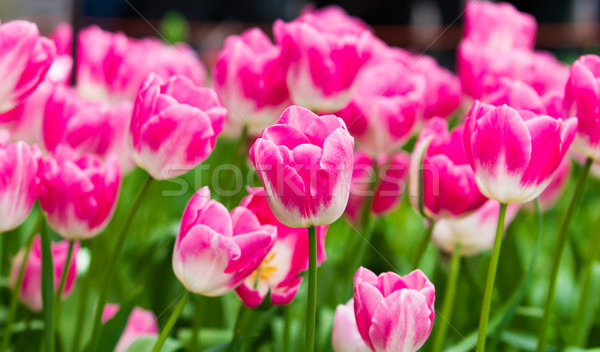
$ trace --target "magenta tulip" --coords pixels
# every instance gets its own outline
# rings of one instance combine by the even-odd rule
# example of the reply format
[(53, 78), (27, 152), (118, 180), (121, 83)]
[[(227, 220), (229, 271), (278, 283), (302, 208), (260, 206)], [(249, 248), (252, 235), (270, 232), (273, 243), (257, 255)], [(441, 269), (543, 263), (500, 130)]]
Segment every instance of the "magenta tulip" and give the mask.
[(349, 102), (356, 86), (356, 78), (361, 68), (369, 58), (369, 46), (374, 37), (364, 24), (358, 20), (351, 17), (338, 8), (331, 7), (323, 10), (318, 10), (306, 13), (290, 23), (286, 23), (280, 20), (276, 21), (273, 29), (276, 41), (281, 48), (281, 53), (286, 69), (287, 75), (286, 80), (293, 103), (306, 107), (314, 111), (323, 112), (331, 112), (340, 110)]
[[(131, 345), (138, 339), (144, 337), (153, 337), (158, 336), (158, 326), (156, 317), (152, 311), (143, 309), (138, 307), (134, 307), (129, 316), (125, 327), (120, 337), (114, 350), (114, 352), (126, 352)], [(119, 309), (119, 304), (106, 304), (102, 316), (103, 323), (114, 317), (117, 313)]]
[(41, 187), (39, 196), (40, 204), (46, 214), (49, 225), (61, 236), (71, 240), (91, 238), (101, 232), (106, 226), (112, 217), (117, 201), (120, 185), (121, 176), (118, 161), (115, 156), (109, 156), (105, 162), (101, 163), (97, 156), (91, 155), (78, 156), (69, 148), (61, 145), (56, 150), (55, 154), (44, 161), (41, 173)]
[(356, 273), (354, 279), (354, 308), (358, 329), (364, 341), (374, 352), (400, 351), (411, 352), (417, 351), (425, 342), (430, 335), (433, 325), (435, 313), (434, 307), (435, 295), (435, 287), (420, 270), (416, 270), (405, 276), (400, 276), (392, 272), (388, 272), (377, 276), (366, 268), (360, 267)]
[(464, 127), (464, 146), (469, 161), (474, 171), (478, 186), (483, 194), (502, 203), (524, 203), (537, 197), (546, 187), (551, 180), (551, 176), (562, 160), (575, 136), (578, 121), (573, 118), (562, 120), (543, 115), (536, 115), (527, 111), (518, 111), (505, 105), (495, 107), (477, 101), (470, 110)]
[(336, 307), (333, 325), (332, 336), (332, 346), (334, 352), (370, 352), (371, 350), (363, 340), (358, 329), (354, 312), (354, 300), (352, 299), (343, 305), (341, 304)]
[(213, 150), (217, 136), (221, 132), (223, 123), (227, 110), (221, 105), (215, 92), (211, 89), (197, 86), (190, 80), (183, 76), (173, 76), (166, 81), (154, 74), (150, 74), (141, 87), (135, 102), (130, 128), (134, 158), (138, 165), (146, 170), (153, 178), (161, 180), (176, 177), (189, 171), (206, 159)]
[[(40, 236), (37, 234), (33, 241), (24, 269), (23, 283), (18, 292), (19, 298), (31, 311), (38, 312), (43, 309), (41, 280), (42, 274), (42, 249)], [(58, 290), (61, 277), (65, 268), (69, 244), (65, 239), (63, 241), (51, 244), (51, 250), (54, 268), (54, 288), (55, 294)], [(61, 297), (63, 300), (73, 291), (77, 275), (77, 261), (72, 259), (69, 265), (64, 288)], [(9, 287), (14, 290), (16, 285), (18, 276), (25, 254), (25, 249), (21, 249), (13, 260), (10, 272), (9, 283)], [(73, 250), (73, 258), (78, 258), (77, 255), (79, 248), (79, 244), (75, 242)]]
[(5, 112), (12, 109), (28, 96), (41, 83), (49, 69), (55, 56), (55, 46), (49, 39), (40, 37), (37, 26), (33, 23), (21, 20), (8, 22), (0, 25), (0, 75), (2, 79), (0, 83), (0, 112)]
[[(19, 142), (8, 144), (4, 142), (0, 141), (0, 180), (0, 232), (8, 231), (16, 228), (23, 223), (29, 214), (38, 195), (38, 180), (37, 178), (41, 154), (39, 150), (36, 146), (29, 146), (23, 142)], [(8, 135), (5, 133), (0, 133), (0, 139), (7, 139)]]
[[(408, 153), (402, 151), (391, 155), (386, 154), (382, 154), (376, 158), (377, 162), (378, 172), (377, 188), (374, 191), (371, 212), (379, 216), (385, 214), (395, 209), (398, 205), (402, 195), (406, 189), (406, 183), (409, 173), (410, 157)], [(371, 191), (374, 171), (373, 168), (373, 159), (366, 153), (357, 150), (354, 156), (354, 168), (352, 176), (352, 182), (350, 195), (346, 209), (346, 214), (353, 222), (357, 221), (362, 211), (368, 196)]]
[(262, 225), (252, 211), (242, 206), (235, 208), (229, 213), (223, 204), (210, 199), (209, 187), (204, 187), (197, 191), (188, 204), (183, 214), (179, 233), (177, 237), (174, 249), (172, 262), (174, 273), (179, 280), (189, 291), (207, 296), (217, 296), (222, 295), (234, 289), (264, 261), (266, 256), (273, 244), (277, 230), (275, 226), (269, 225)]
[(354, 142), (342, 120), (333, 115), (318, 116), (303, 107), (292, 106), (285, 110), (276, 124), (264, 130), (261, 137), (256, 140), (250, 150), (250, 157), (265, 187), (270, 207), (279, 221), (290, 227), (304, 227), (330, 224), (342, 215), (348, 200), (353, 167), (353, 154)]
[[(307, 269), (309, 256), (308, 234), (306, 228), (291, 228), (281, 223), (270, 210), (264, 188), (249, 189), (250, 194), (242, 200), (240, 206), (249, 209), (257, 218), (261, 225), (274, 225), (277, 229), (277, 235), (271, 249), (257, 269), (247, 276), (237, 288), (236, 292), (246, 305), (253, 308), (261, 304), (269, 292), (272, 305), (282, 305), (290, 303), (295, 296), (302, 280), (300, 273)], [(325, 237), (328, 226), (318, 226), (317, 231), (317, 265), (325, 261)]]
[(247, 125), (250, 134), (257, 134), (265, 128), (275, 123), (286, 107), (290, 105), (289, 94), (286, 83), (285, 70), (281, 56), (281, 47), (272, 44), (266, 34), (256, 27), (246, 31), (239, 36), (234, 35), (227, 38), (223, 49), (220, 53), (213, 72), (215, 79), (215, 88), (228, 110), (228, 125), (233, 129)]
[[(423, 178), (423, 199), (425, 212), (432, 217), (454, 217), (471, 211), (479, 207), (487, 200), (481, 193), (475, 180), (475, 176), (463, 147), (463, 126), (458, 126), (449, 132), (447, 120), (439, 118), (432, 118), (427, 124), (420, 135), (411, 158), (411, 200), (416, 201), (419, 196), (418, 192), (419, 177)], [(426, 147), (422, 165), (418, 165)]]

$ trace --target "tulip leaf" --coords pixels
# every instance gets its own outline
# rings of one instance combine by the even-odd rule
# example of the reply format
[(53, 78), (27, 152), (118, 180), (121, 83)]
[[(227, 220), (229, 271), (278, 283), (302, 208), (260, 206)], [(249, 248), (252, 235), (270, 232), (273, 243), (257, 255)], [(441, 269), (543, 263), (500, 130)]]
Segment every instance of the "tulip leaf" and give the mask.
[(47, 225), (44, 221), (41, 228), (42, 266), (42, 299), (44, 311), (45, 333), (46, 352), (54, 351), (53, 307), (54, 297), (54, 269), (51, 248), (51, 243), (50, 234), (49, 234)]
[[(151, 351), (154, 346), (157, 342), (158, 336), (152, 337), (143, 337), (139, 338), (127, 348), (127, 352), (144, 352)], [(181, 345), (179, 341), (168, 336), (160, 350), (162, 352), (174, 352), (180, 349)]]
[(101, 343), (97, 348), (97, 352), (110, 352), (114, 350), (127, 324), (130, 315), (134, 307), (136, 302), (138, 302), (142, 290), (138, 289), (124, 304), (120, 305), (119, 309), (114, 316), (103, 324), (100, 333), (100, 339)]

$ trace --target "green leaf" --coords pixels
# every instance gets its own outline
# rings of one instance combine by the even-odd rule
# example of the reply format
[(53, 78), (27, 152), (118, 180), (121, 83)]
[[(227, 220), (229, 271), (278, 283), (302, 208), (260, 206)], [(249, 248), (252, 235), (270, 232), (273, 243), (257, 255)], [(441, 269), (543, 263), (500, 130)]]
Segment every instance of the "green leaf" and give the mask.
[(537, 336), (531, 334), (527, 334), (519, 332), (509, 331), (505, 331), (501, 336), (501, 340), (508, 345), (517, 349), (521, 351), (535, 351), (537, 344)]
[(46, 352), (50, 352), (54, 351), (53, 307), (54, 283), (54, 269), (51, 248), (51, 242), (46, 223), (44, 222), (41, 229), (42, 262), (42, 300), (44, 309), (45, 333)]
[[(142, 337), (137, 339), (127, 350), (127, 352), (144, 352), (151, 351), (154, 346), (157, 342), (158, 336), (153, 337)], [(180, 342), (168, 336), (160, 350), (162, 352), (174, 352), (181, 348)]]
[(103, 324), (100, 333), (100, 341), (103, 341), (97, 348), (97, 352), (110, 352), (114, 350), (127, 324), (127, 322), (136, 302), (138, 302), (142, 290), (138, 289), (130, 299), (125, 302), (125, 304), (120, 305), (118, 312), (110, 319)]
[(226, 351), (231, 343), (227, 342), (222, 344), (221, 344), (207, 349), (202, 352), (219, 352)]

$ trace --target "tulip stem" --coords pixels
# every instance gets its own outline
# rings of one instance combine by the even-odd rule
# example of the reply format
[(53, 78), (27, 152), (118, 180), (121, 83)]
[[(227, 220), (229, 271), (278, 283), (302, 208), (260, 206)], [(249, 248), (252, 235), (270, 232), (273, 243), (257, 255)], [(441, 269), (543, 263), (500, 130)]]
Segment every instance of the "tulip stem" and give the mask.
[(420, 242), (417, 248), (413, 263), (413, 269), (417, 269), (419, 266), (422, 258), (431, 240), (432, 234), (435, 224), (435, 219), (428, 219), (429, 224), (425, 230), (425, 233)]
[[(244, 157), (241, 154), (242, 148), (247, 139), (248, 135), (248, 127), (249, 126), (245, 125), (242, 130), (241, 134), (236, 143), (231, 153), (229, 161), (229, 166), (233, 166), (238, 167), (238, 164), (243, 164)], [(226, 174), (225, 178), (225, 182), (222, 184), (227, 188), (219, 190), (221, 191), (217, 193), (217, 199), (222, 199), (223, 194), (221, 193), (227, 192), (231, 192), (235, 191), (237, 187), (237, 183), (235, 179), (236, 173), (232, 171), (232, 173)], [(241, 156), (242, 158), (242, 163), (238, 163)], [(228, 202), (232, 199), (229, 199), (228, 201)]]
[(86, 311), (88, 303), (90, 284), (90, 275), (88, 271), (79, 281), (78, 286), (80, 287), (80, 291), (77, 309), (76, 325), (74, 330), (72, 346), (72, 351), (79, 351), (80, 344), (82, 332), (86, 321)]
[(316, 307), (317, 285), (317, 245), (316, 226), (308, 226), (309, 246), (309, 260), (308, 283), (308, 301), (306, 321), (305, 344), (305, 351), (310, 352), (314, 351), (315, 337)]
[(507, 208), (507, 204), (502, 204), (501, 202), (499, 213), (497, 229), (494, 244), (487, 275), (480, 319), (478, 333), (477, 346), (476, 351), (481, 352), (485, 352), (485, 347), (487, 332), (488, 321), (490, 312), (494, 288), (494, 284), (500, 253), (504, 229), (505, 217)]
[(54, 286), (54, 266), (51, 248), (51, 238), (44, 220), (41, 226), (41, 250), (42, 256), (41, 281), (42, 297), (44, 316), (44, 328), (45, 334), (46, 352), (54, 352), (55, 348), (53, 316)]
[(558, 238), (556, 246), (551, 270), (551, 274), (544, 311), (539, 333), (537, 352), (546, 352), (548, 340), (548, 330), (550, 325), (554, 304), (556, 284), (561, 261), (564, 250), (568, 237), (568, 229), (572, 215), (575, 209), (579, 204), (581, 200), (586, 180), (593, 162), (592, 158), (587, 158), (586, 162), (578, 178), (575, 189), (559, 231)]
[(36, 224), (26, 241), (23, 257), (19, 269), (15, 286), (12, 290), (10, 304), (6, 320), (4, 337), (2, 342), (2, 346), (0, 350), (2, 352), (6, 351), (9, 345), (12, 334), (12, 326), (17, 312), (19, 297), (19, 291), (23, 285), (25, 269), (30, 252), (33, 240), (35, 238), (35, 234), (39, 231), (42, 222), (43, 216), (42, 212), (40, 211)]
[(237, 346), (237, 344), (243, 331), (245, 317), (248, 310), (242, 302), (238, 311), (236, 321), (234, 326), (232, 339), (228, 347), (227, 351), (238, 351), (239, 349)]
[[(69, 240), (69, 244), (68, 249), (67, 256), (61, 275), (58, 288), (54, 298), (53, 323), (54, 326), (56, 326), (59, 319), (61, 298), (63, 292), (65, 288), (66, 283), (73, 252), (75, 242), (73, 240)], [(56, 333), (56, 328), (54, 332)]]
[(172, 313), (167, 322), (165, 326), (158, 337), (157, 341), (152, 350), (152, 352), (158, 352), (161, 348), (165, 342), (176, 322), (187, 302), (189, 298), (189, 293), (185, 292), (181, 298), (178, 304), (175, 309)]
[(438, 322), (438, 326), (434, 341), (433, 352), (441, 352), (444, 346), (446, 340), (447, 330), (451, 323), (451, 318), (453, 310), (456, 291), (461, 265), (461, 259), (460, 244), (457, 244), (452, 255), (451, 260), (448, 279), (446, 286), (442, 308), (440, 316), (444, 321), (437, 320)]
[(192, 324), (192, 332), (190, 344), (189, 348), (190, 352), (198, 351), (198, 332), (200, 324), (200, 319), (203, 315), (203, 308), (202, 310), (203, 303), (202, 296), (197, 295), (193, 297), (194, 305), (194, 310), (195, 310), (193, 319)]
[(140, 205), (143, 198), (153, 179), (150, 175), (147, 175), (145, 180), (130, 208), (125, 218), (118, 234), (115, 246), (110, 255), (106, 264), (106, 271), (100, 290), (97, 306), (95, 311), (91, 338), (89, 346), (91, 352), (95, 352), (99, 343), (100, 333), (102, 322), (101, 318), (103, 313), (107, 298), (109, 283), (116, 265), (118, 259), (122, 251), (127, 232), (132, 220)]

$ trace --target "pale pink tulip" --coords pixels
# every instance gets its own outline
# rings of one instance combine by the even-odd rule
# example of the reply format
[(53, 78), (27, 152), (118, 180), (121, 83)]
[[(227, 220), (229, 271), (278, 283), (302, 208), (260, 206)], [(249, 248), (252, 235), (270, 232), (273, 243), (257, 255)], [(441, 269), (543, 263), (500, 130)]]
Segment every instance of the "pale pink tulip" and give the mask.
[(78, 156), (68, 147), (62, 145), (56, 148), (55, 154), (44, 161), (41, 173), (41, 185), (39, 197), (41, 206), (46, 214), (49, 225), (62, 237), (73, 240), (90, 238), (101, 232), (106, 226), (112, 217), (117, 201), (120, 185), (121, 176), (118, 161), (115, 156), (109, 156), (105, 162), (101, 163), (97, 156), (91, 155)]
[(54, 45), (51, 40), (39, 36), (38, 27), (33, 23), (21, 20), (14, 20), (0, 25), (0, 78), (0, 112), (9, 111), (26, 98), (42, 82), (52, 63), (56, 54)]
[[(277, 235), (271, 249), (257, 269), (247, 276), (237, 288), (236, 292), (246, 305), (253, 308), (261, 304), (269, 292), (272, 305), (282, 305), (290, 303), (295, 296), (302, 281), (301, 272), (307, 269), (309, 256), (308, 233), (306, 228), (291, 228), (281, 223), (269, 208), (264, 188), (249, 189), (250, 194), (242, 200), (240, 206), (249, 209), (256, 217), (261, 225), (274, 225), (277, 229)], [(325, 259), (325, 237), (328, 226), (318, 226), (317, 231), (317, 264), (320, 265)]]
[(220, 103), (216, 94), (213, 89), (197, 86), (190, 80), (183, 76), (173, 76), (166, 81), (159, 76), (151, 73), (141, 87), (134, 106), (130, 129), (134, 159), (138, 165), (146, 170), (154, 179), (166, 179), (176, 177), (189, 171), (206, 159), (213, 150), (217, 137), (221, 130), (227, 111)]
[(336, 308), (333, 325), (332, 336), (332, 345), (334, 352), (370, 352), (371, 350), (363, 340), (358, 329), (354, 312), (354, 300), (350, 299), (345, 305), (340, 304)]
[(264, 130), (261, 137), (256, 140), (250, 150), (250, 157), (265, 188), (271, 210), (280, 221), (289, 227), (304, 227), (330, 224), (342, 215), (348, 200), (353, 167), (353, 153), (354, 141), (348, 132), (343, 120), (333, 115), (318, 116), (303, 107), (291, 106), (282, 115), (276, 124)]
[[(36, 235), (34, 239), (25, 265), (23, 283), (19, 291), (19, 298), (31, 311), (38, 312), (43, 309), (41, 280), (42, 274), (42, 249), (40, 236)], [(54, 268), (54, 292), (58, 291), (61, 277), (65, 268), (69, 244), (65, 239), (63, 241), (51, 244), (51, 251)], [(77, 265), (76, 260), (79, 247), (79, 243), (75, 243), (71, 260), (69, 265), (64, 288), (61, 297), (63, 300), (73, 291), (77, 275)], [(9, 280), (9, 287), (14, 290), (17, 282), (19, 271), (25, 255), (25, 250), (23, 247), (17, 254), (12, 263)]]
[(577, 128), (577, 120), (573, 118), (562, 120), (543, 115), (537, 115), (528, 111), (518, 111), (505, 105), (497, 107), (476, 101), (469, 113), (464, 128), (464, 147), (480, 190), (483, 194), (502, 203), (524, 203), (537, 197), (546, 187), (551, 180), (554, 172), (560, 163), (574, 138)]
[(0, 131), (0, 173), (3, 177), (0, 177), (0, 232), (8, 231), (16, 228), (23, 223), (29, 214), (38, 195), (38, 181), (37, 177), (41, 158), (41, 154), (37, 146), (30, 146), (23, 142), (7, 144), (8, 134), (6, 131)]
[(224, 47), (220, 53), (213, 72), (215, 80), (215, 88), (229, 112), (227, 124), (239, 127), (246, 125), (250, 134), (258, 134), (265, 128), (275, 123), (286, 107), (290, 105), (289, 93), (286, 83), (286, 72), (281, 59), (281, 47), (272, 44), (266, 34), (257, 28), (252, 28), (239, 35), (230, 36), (226, 39)]
[(230, 212), (220, 203), (210, 199), (210, 192), (207, 186), (197, 191), (188, 204), (183, 214), (179, 233), (176, 240), (172, 260), (173, 269), (176, 276), (183, 285), (191, 292), (208, 296), (220, 296), (234, 289), (264, 261), (266, 256), (273, 244), (277, 230), (275, 226), (269, 225), (262, 225), (252, 211), (242, 206), (237, 207)]
[(426, 341), (432, 330), (435, 314), (434, 306), (435, 296), (435, 287), (424, 274), (418, 269), (405, 276), (400, 276), (392, 272), (383, 273), (378, 276), (366, 268), (360, 267), (356, 273), (354, 279), (354, 308), (358, 329), (363, 339), (370, 348), (376, 352), (400, 351), (409, 352), (417, 351)]
[[(126, 352), (129, 347), (138, 339), (144, 337), (151, 337), (158, 336), (158, 326), (156, 317), (152, 311), (143, 309), (138, 307), (134, 307), (130, 314), (125, 327), (120, 337), (114, 350), (114, 352)], [(119, 304), (106, 304), (102, 316), (103, 323), (113, 318), (117, 313), (119, 309)]]

